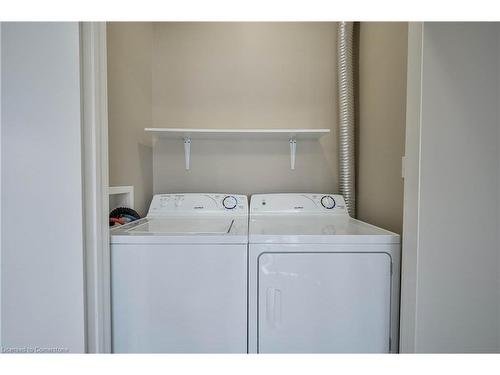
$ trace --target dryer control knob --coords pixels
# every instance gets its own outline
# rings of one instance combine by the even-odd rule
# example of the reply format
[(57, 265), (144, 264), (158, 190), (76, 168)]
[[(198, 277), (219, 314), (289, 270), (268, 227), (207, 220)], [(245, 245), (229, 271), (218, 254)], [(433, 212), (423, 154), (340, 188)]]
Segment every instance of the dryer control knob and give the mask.
[(336, 203), (333, 197), (331, 196), (323, 196), (321, 199), (321, 203), (324, 208), (328, 209), (332, 209), (335, 207)]
[(238, 203), (236, 198), (233, 196), (225, 196), (222, 202), (224, 208), (228, 209), (232, 209), (236, 208), (237, 204)]

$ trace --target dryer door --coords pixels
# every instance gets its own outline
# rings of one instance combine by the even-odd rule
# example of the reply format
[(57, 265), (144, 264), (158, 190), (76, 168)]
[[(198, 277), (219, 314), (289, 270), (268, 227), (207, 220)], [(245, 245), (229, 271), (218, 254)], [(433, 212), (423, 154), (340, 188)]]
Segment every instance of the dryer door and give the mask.
[(262, 353), (366, 353), (373, 352), (378, 353), (389, 352), (390, 317), (391, 263), (389, 255), (381, 253), (299, 253), (264, 253), (259, 257), (258, 290), (258, 351)]

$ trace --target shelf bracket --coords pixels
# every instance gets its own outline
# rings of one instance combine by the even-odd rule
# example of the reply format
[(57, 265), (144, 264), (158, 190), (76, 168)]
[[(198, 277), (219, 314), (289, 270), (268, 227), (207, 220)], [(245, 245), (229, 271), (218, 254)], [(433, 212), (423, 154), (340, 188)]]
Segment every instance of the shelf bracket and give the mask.
[(295, 170), (296, 149), (296, 146), (297, 142), (295, 137), (291, 137), (289, 140), (290, 148), (290, 166), (291, 170)]
[(184, 144), (185, 164), (185, 169), (188, 170), (190, 169), (190, 156), (191, 142), (191, 138), (189, 137), (185, 137), (183, 138)]

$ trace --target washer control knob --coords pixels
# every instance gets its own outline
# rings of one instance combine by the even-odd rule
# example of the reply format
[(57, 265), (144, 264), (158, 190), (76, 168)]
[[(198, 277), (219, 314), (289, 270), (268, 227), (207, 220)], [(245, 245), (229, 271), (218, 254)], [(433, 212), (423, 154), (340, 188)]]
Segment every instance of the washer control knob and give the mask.
[(335, 207), (336, 203), (333, 197), (331, 196), (323, 196), (321, 199), (321, 203), (324, 208), (328, 209), (332, 209)]
[(228, 209), (232, 209), (236, 208), (237, 204), (238, 203), (236, 198), (233, 196), (225, 196), (222, 202), (224, 208)]

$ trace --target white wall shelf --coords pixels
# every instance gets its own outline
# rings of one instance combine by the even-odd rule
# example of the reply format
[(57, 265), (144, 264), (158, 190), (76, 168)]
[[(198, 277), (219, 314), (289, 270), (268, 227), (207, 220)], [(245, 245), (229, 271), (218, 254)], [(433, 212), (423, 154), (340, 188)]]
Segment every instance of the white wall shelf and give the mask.
[(145, 130), (160, 138), (178, 139), (184, 141), (185, 161), (186, 170), (190, 170), (190, 151), (192, 141), (198, 139), (202, 140), (219, 139), (251, 139), (255, 140), (268, 139), (275, 139), (287, 141), (290, 145), (290, 166), (292, 170), (295, 169), (295, 159), (297, 143), (298, 140), (316, 140), (329, 133), (331, 129), (219, 129), (173, 128), (145, 128)]

